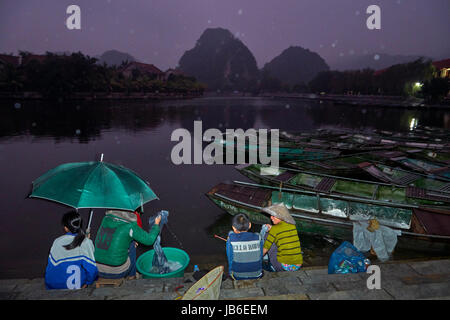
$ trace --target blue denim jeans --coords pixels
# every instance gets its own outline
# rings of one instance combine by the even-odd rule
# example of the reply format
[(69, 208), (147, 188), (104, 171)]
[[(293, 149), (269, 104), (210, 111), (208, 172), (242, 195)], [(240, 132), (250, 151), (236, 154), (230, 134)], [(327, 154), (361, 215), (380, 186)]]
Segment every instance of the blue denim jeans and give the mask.
[(114, 274), (99, 272), (98, 275), (100, 278), (113, 279), (117, 279), (134, 276), (136, 275), (136, 250), (135, 241), (131, 241), (129, 249), (130, 266), (127, 271), (118, 274)]

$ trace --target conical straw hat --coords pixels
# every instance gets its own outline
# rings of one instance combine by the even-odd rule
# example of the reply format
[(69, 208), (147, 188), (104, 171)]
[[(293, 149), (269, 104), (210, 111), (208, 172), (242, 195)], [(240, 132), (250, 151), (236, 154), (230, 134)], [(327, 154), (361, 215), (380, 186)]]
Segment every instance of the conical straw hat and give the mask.
[(295, 226), (295, 221), (294, 219), (290, 214), (288, 210), (283, 203), (279, 203), (265, 208), (264, 207), (262, 211), (267, 213), (273, 216), (290, 224), (294, 224)]

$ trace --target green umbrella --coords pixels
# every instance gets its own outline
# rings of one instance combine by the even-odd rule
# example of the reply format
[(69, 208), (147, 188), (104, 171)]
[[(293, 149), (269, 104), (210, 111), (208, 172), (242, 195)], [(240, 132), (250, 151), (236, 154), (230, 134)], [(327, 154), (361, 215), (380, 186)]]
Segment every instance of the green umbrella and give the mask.
[(158, 198), (146, 182), (130, 169), (101, 161), (93, 161), (89, 162), (83, 162), (62, 164), (55, 168), (48, 171), (33, 182), (33, 187), (29, 197), (32, 198), (39, 198), (57, 202), (78, 209), (89, 208), (91, 211), (88, 227), (89, 230), (92, 217), (92, 209), (97, 208), (102, 208), (133, 211), (144, 204)]

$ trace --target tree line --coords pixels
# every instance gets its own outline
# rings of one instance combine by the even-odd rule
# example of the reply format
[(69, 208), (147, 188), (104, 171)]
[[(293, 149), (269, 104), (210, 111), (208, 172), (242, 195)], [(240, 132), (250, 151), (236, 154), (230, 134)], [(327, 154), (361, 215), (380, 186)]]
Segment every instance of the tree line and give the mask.
[[(20, 65), (4, 64), (0, 69), (0, 92), (37, 92), (46, 98), (68, 97), (77, 93), (118, 93), (129, 94), (137, 92), (148, 93), (202, 94), (206, 87), (194, 78), (178, 74), (171, 74), (166, 81), (159, 80), (156, 76), (141, 72), (137, 69), (133, 70), (131, 76), (127, 77), (120, 71), (128, 62), (123, 62), (121, 66), (110, 66), (98, 64), (97, 59), (85, 55), (80, 52), (69, 55), (58, 55), (47, 51), (46, 58), (40, 61), (34, 59)], [(28, 52), (19, 52), (23, 62), (27, 60)]]
[(437, 71), (430, 60), (418, 59), (408, 63), (395, 65), (379, 72), (369, 69), (345, 71), (332, 71), (334, 70), (320, 72), (308, 83), (302, 83), (292, 86), (287, 85), (280, 80), (267, 73), (262, 73), (261, 86), (261, 90), (268, 92), (273, 91), (297, 93), (308, 93), (347, 94), (379, 95), (394, 96), (414, 96), (435, 102), (441, 100), (446, 96), (450, 89), (449, 83), (448, 79), (439, 78), (436, 74)]

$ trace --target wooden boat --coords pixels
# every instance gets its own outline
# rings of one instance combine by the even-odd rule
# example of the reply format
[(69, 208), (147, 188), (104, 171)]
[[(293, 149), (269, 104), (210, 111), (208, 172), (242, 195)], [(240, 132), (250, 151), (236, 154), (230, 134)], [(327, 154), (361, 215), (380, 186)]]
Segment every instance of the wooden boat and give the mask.
[(389, 144), (381, 144), (377, 141), (370, 141), (370, 139), (361, 139), (352, 134), (341, 133), (336, 135), (331, 134), (319, 135), (315, 136), (313, 135), (309, 136), (305, 135), (296, 136), (296, 135), (284, 132), (281, 136), (282, 141), (298, 143), (312, 145), (318, 148), (322, 148), (334, 150), (349, 154), (352, 153), (358, 153), (366, 151), (388, 150), (392, 149), (397, 145)]
[(359, 164), (366, 162), (377, 163), (390, 167), (399, 166), (395, 169), (401, 169), (405, 171), (409, 171), (413, 174), (418, 173), (425, 175), (434, 176), (440, 179), (450, 180), (450, 166), (438, 163), (412, 158), (403, 152), (399, 151), (374, 151), (338, 157), (311, 162), (305, 161), (290, 161), (285, 165), (297, 169), (324, 173), (328, 174), (349, 176), (353, 177), (360, 174), (359, 169)]
[(363, 133), (346, 130), (322, 130), (311, 133), (291, 133), (283, 132), (282, 137), (287, 140), (309, 142), (313, 141), (332, 144), (337, 147), (340, 145), (347, 149), (352, 147), (357, 148), (359, 145), (359, 150), (363, 151), (386, 149), (400, 146), (404, 147), (437, 150), (449, 149), (450, 144), (450, 140), (439, 137), (434, 137), (431, 135), (422, 135), (407, 133), (392, 133), (389, 135), (381, 133)]
[[(313, 148), (309, 145), (302, 144), (298, 144), (291, 142), (286, 142), (280, 141), (279, 145), (277, 149), (279, 156), (279, 160), (282, 162), (293, 160), (315, 160), (331, 158), (338, 156), (341, 152), (334, 150), (326, 150), (319, 148)], [(237, 141), (235, 137), (230, 138), (224, 134), (224, 139), (219, 140), (214, 140), (212, 143), (220, 145), (225, 149), (223, 153), (225, 157), (226, 150), (233, 150), (234, 154), (238, 152), (245, 152), (247, 156), (250, 151), (256, 152), (256, 154), (259, 154), (259, 145), (249, 141), (246, 138), (245, 143), (241, 144)], [(274, 148), (268, 147), (267, 154), (270, 156)], [(256, 136), (254, 142), (258, 141)], [(267, 138), (268, 142), (270, 142), (270, 138)]]
[(401, 147), (397, 147), (396, 150), (401, 151), (408, 155), (408, 156), (416, 159), (420, 159), (440, 164), (446, 166), (450, 165), (450, 150), (432, 150), (412, 148)]
[(370, 155), (373, 157), (378, 158), (387, 163), (396, 164), (413, 171), (430, 175), (434, 175), (445, 178), (450, 178), (450, 166), (435, 162), (413, 158), (402, 152), (394, 151), (386, 151), (384, 152), (374, 152)]
[(442, 192), (450, 192), (450, 179), (431, 175), (426, 175), (384, 165), (380, 163), (372, 162), (366, 162), (358, 164), (358, 168), (379, 181), (394, 185), (405, 186), (409, 186)]
[(221, 183), (212, 188), (206, 195), (212, 202), (232, 215), (240, 213), (246, 213), (254, 224), (260, 224), (269, 223), (270, 219), (261, 209), (275, 203), (283, 202), (289, 210), (296, 222), (300, 235), (304, 233), (324, 236), (342, 240), (352, 241), (353, 235), (353, 221), (361, 220), (376, 219), (382, 224), (401, 231), (402, 233), (398, 240), (398, 247), (429, 252), (434, 251), (450, 253), (450, 214), (446, 213), (437, 213), (432, 211), (422, 210), (414, 206), (390, 206), (374, 203), (361, 203), (349, 197), (338, 198), (328, 194), (267, 186), (235, 181), (231, 184)]
[(287, 162), (286, 165), (295, 169), (317, 173), (327, 174), (341, 176), (354, 177), (356, 178), (361, 176), (361, 173), (359, 169), (359, 164), (370, 160), (363, 156), (366, 154), (355, 154), (353, 155), (341, 156), (328, 159), (319, 160), (313, 161), (303, 160), (295, 160)]
[(450, 193), (431, 190), (418, 187), (412, 187), (396, 186), (391, 184), (361, 180), (328, 175), (313, 174), (297, 170), (282, 168), (273, 168), (265, 165), (253, 164), (251, 165), (246, 164), (235, 167), (238, 171), (252, 180), (264, 184), (268, 184), (274, 186), (284, 186), (287, 188), (314, 191), (333, 195), (337, 197), (349, 196), (355, 199), (359, 202), (368, 202), (388, 205), (392, 204), (401, 205), (412, 205), (422, 208), (431, 208), (450, 211)]
[(319, 174), (326, 174), (350, 178), (361, 179), (371, 181), (377, 181), (400, 186), (411, 186), (443, 192), (450, 192), (450, 179), (443, 177), (423, 174), (406, 170), (396, 167), (388, 166), (380, 162), (372, 161), (365, 161), (358, 163), (347, 163), (332, 159), (320, 161), (294, 161), (286, 163), (290, 167), (302, 171), (306, 171)]

